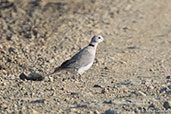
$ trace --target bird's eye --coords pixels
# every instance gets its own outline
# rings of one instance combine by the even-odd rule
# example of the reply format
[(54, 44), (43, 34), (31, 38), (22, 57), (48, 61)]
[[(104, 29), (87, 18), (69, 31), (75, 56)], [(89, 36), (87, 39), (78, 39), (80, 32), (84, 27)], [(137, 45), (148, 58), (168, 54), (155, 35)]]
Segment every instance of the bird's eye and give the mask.
[(101, 37), (98, 37), (98, 39), (101, 39)]

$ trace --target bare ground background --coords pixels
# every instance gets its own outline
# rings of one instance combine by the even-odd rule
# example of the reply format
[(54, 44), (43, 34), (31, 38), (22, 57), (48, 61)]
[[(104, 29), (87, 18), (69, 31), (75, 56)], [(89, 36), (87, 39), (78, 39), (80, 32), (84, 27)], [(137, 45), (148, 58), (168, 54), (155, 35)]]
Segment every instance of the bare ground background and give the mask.
[[(62, 0), (1, 0), (0, 3), (0, 113), (62, 113), (66, 114), (71, 113), (91, 114), (136, 113), (171, 113), (171, 0)], [(82, 77), (83, 83), (76, 76), (74, 79), (72, 74), (66, 72), (62, 72), (51, 77), (41, 82), (23, 81), (19, 79), (19, 75), (23, 72), (27, 74), (34, 71), (43, 74), (53, 72), (54, 68), (73, 55), (82, 48), (87, 45), (94, 34), (101, 34), (107, 43), (102, 43), (98, 46), (96, 59), (91, 69), (86, 72)]]

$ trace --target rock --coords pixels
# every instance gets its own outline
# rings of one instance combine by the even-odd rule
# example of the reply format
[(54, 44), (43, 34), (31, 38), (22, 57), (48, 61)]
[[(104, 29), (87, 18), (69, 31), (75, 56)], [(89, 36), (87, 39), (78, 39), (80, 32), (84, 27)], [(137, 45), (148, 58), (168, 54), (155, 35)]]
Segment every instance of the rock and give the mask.
[(130, 95), (128, 96), (146, 96), (146, 94), (144, 92), (140, 91), (132, 91)]
[(171, 76), (170, 75), (165, 78), (167, 79), (171, 79)]
[(13, 35), (11, 32), (9, 35), (8, 33), (6, 38), (9, 42), (10, 41)]
[(21, 80), (25, 80), (27, 76), (23, 73), (22, 72), (19, 76)]
[(148, 108), (150, 108), (154, 109), (155, 107), (153, 103), (149, 105)]
[(171, 85), (168, 85), (168, 88), (171, 89)]
[(41, 81), (45, 79), (45, 77), (44, 76), (34, 72), (33, 72), (28, 75), (28, 76), (23, 73), (19, 74), (21, 75), (19, 76), (21, 80), (25, 80), (26, 78), (26, 80), (37, 81)]
[(109, 68), (105, 66), (104, 69), (106, 70), (110, 69)]
[(74, 95), (78, 95), (80, 93), (78, 92), (72, 92), (69, 94)]
[(32, 110), (32, 114), (39, 114), (39, 112), (33, 109)]
[(30, 39), (32, 38), (32, 34), (30, 33), (26, 33), (24, 36), (25, 38)]
[(117, 112), (113, 109), (109, 109), (105, 111), (104, 114), (116, 114)]
[(38, 99), (37, 100), (33, 100), (29, 103), (45, 103), (45, 99)]
[(98, 88), (102, 88), (100, 85), (96, 84), (92, 87)]
[(105, 88), (103, 88), (101, 92), (103, 94), (107, 93), (109, 91)]
[(163, 106), (167, 111), (170, 107), (171, 109), (171, 103), (170, 103), (167, 101), (165, 101), (163, 105)]
[(113, 104), (112, 100), (108, 100), (110, 101), (105, 101), (102, 103), (109, 104)]
[(54, 80), (54, 78), (53, 77), (49, 77), (49, 82), (53, 82)]
[(37, 81), (41, 81), (45, 79), (46, 78), (42, 75), (34, 72), (32, 72), (28, 75), (29, 76), (25, 78), (28, 80)]
[(146, 95), (144, 92), (140, 91), (138, 91), (139, 94), (143, 96), (147, 96)]
[(94, 112), (94, 114), (100, 114), (100, 111), (99, 113), (96, 109)]
[(14, 52), (15, 48), (11, 47), (9, 49), (8, 47), (8, 52), (11, 52), (9, 53)]
[(136, 47), (134, 46), (131, 46), (127, 47), (127, 49), (136, 49)]
[(4, 103), (0, 105), (0, 108), (7, 109), (7, 105)]
[(161, 88), (159, 92), (161, 93), (167, 90), (167, 88), (165, 87), (163, 88)]

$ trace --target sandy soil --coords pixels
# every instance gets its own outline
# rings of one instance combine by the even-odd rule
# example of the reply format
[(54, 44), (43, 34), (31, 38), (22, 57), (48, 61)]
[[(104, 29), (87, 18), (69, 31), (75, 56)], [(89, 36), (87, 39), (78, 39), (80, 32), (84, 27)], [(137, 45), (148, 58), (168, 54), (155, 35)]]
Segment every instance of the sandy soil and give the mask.
[[(0, 3), (0, 113), (21, 113), (27, 114), (32, 113), (61, 113), (65, 114), (72, 113), (91, 114), (144, 113), (171, 113), (171, 0), (62, 0), (7, 0), (1, 0)], [(87, 45), (94, 34), (101, 34), (104, 38), (106, 42), (102, 43), (98, 46), (96, 59), (91, 69), (82, 76), (81, 81), (71, 73), (63, 72), (54, 75), (42, 81), (21, 80), (18, 76), (22, 73), (28, 74), (31, 72), (36, 72), (42, 74), (46, 74), (53, 71), (55, 67), (59, 65), (65, 60), (72, 56), (82, 48)]]

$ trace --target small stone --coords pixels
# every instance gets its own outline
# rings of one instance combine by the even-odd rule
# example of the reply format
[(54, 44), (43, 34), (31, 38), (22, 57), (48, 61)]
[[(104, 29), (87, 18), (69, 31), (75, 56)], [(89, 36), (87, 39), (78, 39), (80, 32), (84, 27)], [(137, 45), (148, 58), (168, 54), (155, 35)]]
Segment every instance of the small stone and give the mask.
[(112, 100), (108, 100), (110, 101), (105, 101), (102, 103), (109, 104), (113, 104)]
[(146, 95), (144, 92), (140, 91), (138, 91), (139, 94), (143, 96), (147, 96)]
[(129, 46), (131, 47), (127, 47), (127, 49), (136, 49), (136, 47), (134, 46)]
[(103, 113), (106, 114), (116, 114), (117, 113), (114, 109), (110, 109), (108, 110), (107, 110)]
[(92, 87), (98, 88), (102, 88), (100, 85), (96, 84)]
[(10, 41), (13, 35), (12, 33), (11, 33), (7, 35), (6, 39), (9, 41)]
[(8, 50), (8, 52), (11, 52), (9, 53), (14, 52), (15, 48), (10, 47)]
[(104, 69), (107, 70), (108, 70), (108, 67), (105, 66)]
[(100, 114), (100, 111), (99, 113), (96, 109), (94, 112), (94, 114)]
[(167, 90), (167, 88), (165, 87), (160, 89), (160, 93), (161, 93)]
[(168, 88), (171, 89), (171, 85), (168, 85)]
[(72, 108), (70, 109), (71, 113), (74, 113), (78, 110), (76, 108)]
[(0, 107), (4, 109), (7, 109), (7, 105), (4, 103), (3, 105), (2, 103)]
[(53, 82), (54, 77), (53, 79), (53, 77), (49, 77), (49, 82)]
[(6, 86), (7, 84), (7, 82), (3, 82), (2, 84), (1, 82), (1, 86)]
[(36, 110), (32, 109), (32, 114), (39, 114)]
[(78, 95), (80, 93), (78, 92), (71, 92), (71, 95)]
[(107, 93), (108, 90), (105, 88), (103, 88), (101, 92), (103, 94)]
[(171, 79), (171, 76), (170, 75), (165, 78), (167, 79)]
[(23, 73), (21, 73), (19, 77), (20, 77), (21, 80), (25, 80), (27, 76)]
[(154, 103), (150, 104), (148, 108), (155, 108), (154, 104), (152, 104)]
[(31, 39), (32, 37), (31, 33), (27, 33), (23, 36), (25, 36), (25, 38)]
[(38, 99), (37, 100), (33, 100), (29, 103), (45, 103), (45, 99)]
[(9, 58), (7, 58), (7, 62), (11, 62), (13, 61)]
[(171, 109), (170, 103), (167, 101), (165, 101), (163, 105), (163, 106), (167, 111), (170, 107)]
[(78, 104), (77, 107), (80, 108), (87, 108), (89, 106), (85, 104)]
[(61, 88), (62, 92), (64, 89), (65, 88)]
[(42, 75), (34, 72), (32, 72), (28, 75), (29, 76), (25, 78), (28, 80), (37, 81), (41, 81), (45, 79), (46, 78)]
[(155, 88), (151, 85), (147, 86), (148, 89), (153, 89)]

